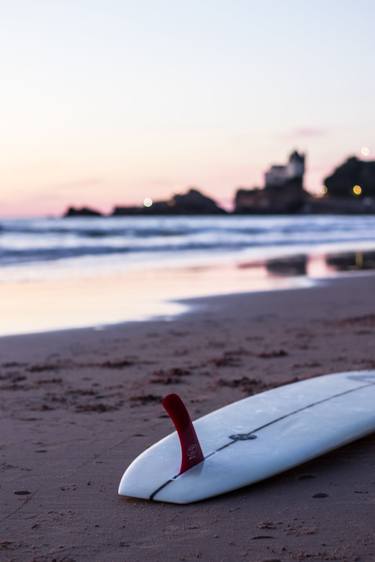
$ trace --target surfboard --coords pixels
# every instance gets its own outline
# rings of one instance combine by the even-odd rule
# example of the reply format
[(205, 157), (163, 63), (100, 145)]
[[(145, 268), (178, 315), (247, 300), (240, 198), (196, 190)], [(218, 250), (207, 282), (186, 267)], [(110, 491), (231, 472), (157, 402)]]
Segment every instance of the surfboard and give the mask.
[(299, 465), (375, 431), (375, 371), (357, 371), (325, 375), (285, 385), (244, 399), (221, 408), (192, 422), (180, 398), (174, 394), (167, 396), (163, 402), (177, 430), (146, 450), (133, 461), (122, 476), (118, 491), (119, 495), (180, 504), (195, 502), (234, 490), (260, 481)]

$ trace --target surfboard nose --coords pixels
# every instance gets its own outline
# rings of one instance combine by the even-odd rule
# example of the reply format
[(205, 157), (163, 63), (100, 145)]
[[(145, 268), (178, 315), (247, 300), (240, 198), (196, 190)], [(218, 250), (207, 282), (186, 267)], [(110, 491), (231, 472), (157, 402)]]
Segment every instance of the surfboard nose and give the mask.
[(131, 463), (122, 476), (118, 489), (118, 494), (122, 496), (136, 497), (147, 499), (151, 499), (156, 490), (179, 474), (181, 458), (179, 440), (177, 434), (173, 433), (146, 450)]
[(147, 482), (142, 481), (136, 473), (136, 471), (132, 470), (132, 465), (130, 465), (123, 475), (119, 484), (118, 490), (118, 494), (122, 496), (143, 498), (144, 499), (149, 499), (152, 492), (151, 487), (147, 488)]
[(170, 394), (163, 399), (162, 403), (176, 428), (177, 432), (170, 435), (144, 452), (132, 462), (123, 475), (120, 482), (118, 490), (118, 495), (149, 499), (153, 499), (157, 492), (178, 476), (193, 468), (204, 460), (202, 449), (189, 414), (181, 398), (175, 394)]
[(118, 494), (122, 496), (139, 498), (144, 499), (150, 499), (156, 488), (160, 486), (159, 481), (155, 481), (154, 475), (148, 474), (148, 468), (142, 463), (134, 461), (127, 469), (122, 476), (118, 489)]

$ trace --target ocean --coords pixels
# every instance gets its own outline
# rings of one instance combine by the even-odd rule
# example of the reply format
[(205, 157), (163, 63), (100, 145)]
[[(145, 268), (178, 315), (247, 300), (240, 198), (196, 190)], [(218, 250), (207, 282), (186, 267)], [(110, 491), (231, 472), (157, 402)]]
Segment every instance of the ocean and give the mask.
[(106, 274), (135, 267), (144, 268), (163, 266), (196, 265), (235, 259), (256, 260), (299, 253), (325, 252), (375, 248), (375, 216), (229, 216), (225, 217), (139, 217), (62, 219), (52, 218), (0, 219), (0, 281), (36, 279), (40, 278), (92, 274)]
[(197, 298), (243, 292), (278, 290), (307, 287), (319, 283), (321, 279), (375, 268), (375, 216), (348, 217), (338, 216), (279, 216), (275, 217), (227, 216), (223, 217), (138, 217), (63, 219), (43, 218), (0, 220), (0, 335), (4, 335), (86, 327), (101, 329), (111, 324), (160, 318), (171, 321), (177, 315), (191, 310)]

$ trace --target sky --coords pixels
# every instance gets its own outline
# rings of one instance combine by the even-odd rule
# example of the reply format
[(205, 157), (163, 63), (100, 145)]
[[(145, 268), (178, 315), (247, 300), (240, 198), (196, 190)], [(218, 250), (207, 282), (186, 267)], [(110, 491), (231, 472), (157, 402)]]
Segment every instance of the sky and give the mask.
[(139, 204), (147, 197), (160, 200), (194, 185), (228, 206), (237, 187), (263, 185), (263, 173), (270, 164), (283, 163), (293, 148), (307, 152), (306, 187), (319, 194), (323, 178), (349, 155), (361, 155), (362, 146), (370, 150), (368, 158), (375, 158), (375, 100), (374, 40), (375, 2), (367, 0), (184, 0), (0, 0), (0, 216), (60, 215), (68, 204), (93, 206), (107, 212), (115, 204)]

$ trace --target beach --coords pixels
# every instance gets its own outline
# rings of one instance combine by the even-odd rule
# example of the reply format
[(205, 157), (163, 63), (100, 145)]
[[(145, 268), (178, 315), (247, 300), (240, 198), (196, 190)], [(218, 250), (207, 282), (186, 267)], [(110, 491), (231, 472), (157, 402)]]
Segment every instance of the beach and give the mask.
[(167, 321), (160, 319), (89, 328), (4, 337), (0, 338), (1, 437), (0, 450), (1, 495), (0, 561), (68, 562), (77, 561), (211, 561), (246, 560), (254, 562), (314, 561), (367, 562), (375, 560), (374, 518), (375, 514), (375, 435), (366, 438), (264, 482), (196, 504), (182, 506), (119, 498), (116, 490), (123, 471), (140, 452), (173, 430), (160, 404), (161, 397), (173, 391), (182, 395), (194, 419), (243, 397), (296, 380), (333, 372), (375, 368), (373, 337), (375, 325), (374, 278), (370, 273), (326, 280), (309, 287), (202, 298), (189, 302), (188, 312)]
[(375, 2), (225, 1), (158, 2), (40, 1), (3, 2), (0, 21), (2, 96), (0, 187), (0, 562), (375, 562), (375, 131), (373, 124)]

